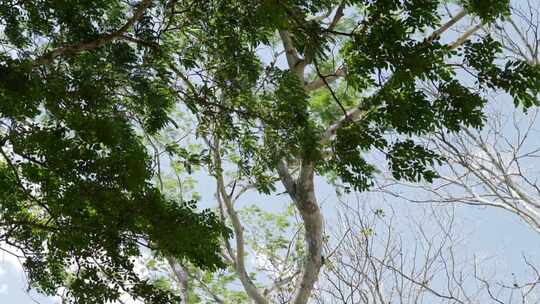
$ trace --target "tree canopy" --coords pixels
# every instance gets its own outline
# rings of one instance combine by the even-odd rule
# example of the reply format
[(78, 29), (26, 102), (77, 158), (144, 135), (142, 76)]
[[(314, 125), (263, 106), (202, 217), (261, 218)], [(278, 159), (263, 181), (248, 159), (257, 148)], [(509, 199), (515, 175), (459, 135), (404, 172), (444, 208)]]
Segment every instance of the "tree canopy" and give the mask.
[[(23, 253), (31, 285), (50, 295), (65, 287), (75, 303), (98, 303), (115, 300), (125, 291), (150, 303), (172, 303), (175, 297), (137, 276), (133, 262), (145, 247), (167, 256), (188, 261), (199, 267), (214, 269), (222, 266), (219, 239), (230, 232), (212, 211), (197, 212), (195, 201), (176, 201), (164, 195), (152, 180), (156, 171), (143, 139), (177, 123), (168, 114), (179, 107), (197, 117), (197, 135), (213, 137), (214, 149), (194, 156), (172, 143), (166, 150), (189, 163), (208, 162), (220, 173), (219, 155), (238, 152), (239, 175), (250, 180), (258, 191), (270, 194), (276, 186), (275, 172), (305, 219), (308, 257), (303, 279), (305, 290), (298, 293), (295, 303), (304, 302), (322, 264), (320, 255), (321, 221), (313, 191), (313, 175), (318, 174), (341, 179), (351, 189), (362, 191), (371, 187), (376, 169), (364, 156), (369, 150), (382, 152), (394, 177), (411, 181), (431, 181), (438, 176), (434, 168), (441, 157), (415, 139), (435, 131), (456, 132), (463, 127), (481, 128), (484, 122), (485, 91), (496, 90), (509, 93), (520, 107), (535, 106), (540, 85), (540, 69), (524, 61), (500, 58), (502, 46), (489, 36), (471, 40), (467, 33), (453, 41), (442, 40), (445, 31), (467, 13), (475, 16), (485, 25), (506, 15), (509, 1), (489, 0), (459, 1), (464, 9), (449, 20), (442, 20), (441, 0), (286, 0), (229, 0), (55, 1), (9, 1), (0, 3), (1, 49), (0, 54), (0, 110), (2, 161), (0, 165), (0, 240)], [(473, 80), (465, 83), (456, 68), (468, 70)], [(266, 56), (259, 51), (262, 45), (273, 48), (276, 52)], [(435, 96), (424, 93), (427, 84), (437, 90)], [(284, 54), (284, 60), (268, 60), (275, 54)]]

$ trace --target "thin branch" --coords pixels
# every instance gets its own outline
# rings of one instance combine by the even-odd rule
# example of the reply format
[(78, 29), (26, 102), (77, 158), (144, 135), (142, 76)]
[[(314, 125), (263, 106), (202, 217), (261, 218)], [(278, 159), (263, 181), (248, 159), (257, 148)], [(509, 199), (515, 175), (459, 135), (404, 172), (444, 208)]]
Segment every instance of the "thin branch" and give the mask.
[(146, 9), (150, 7), (152, 0), (143, 0), (138, 7), (131, 18), (119, 29), (112, 33), (101, 37), (92, 41), (61, 47), (48, 52), (35, 60), (34, 65), (35, 67), (51, 63), (56, 58), (68, 54), (75, 54), (95, 49), (113, 41), (124, 38), (124, 33), (130, 29), (143, 15)]
[(433, 32), (426, 40), (430, 42), (438, 38), (445, 32), (467, 15), (467, 13), (465, 9), (463, 9), (460, 11), (453, 17), (447, 22), (438, 29)]
[(477, 24), (471, 28), (459, 37), (459, 38), (449, 45), (449, 48), (453, 50), (454, 49), (458, 48), (460, 46), (466, 41), (468, 40), (470, 36), (477, 32), (478, 30), (482, 28), (482, 24)]
[(268, 300), (261, 294), (249, 276), (246, 269), (245, 262), (245, 240), (243, 234), (244, 228), (241, 223), (238, 215), (231, 200), (231, 196), (226, 192), (221, 159), (220, 144), (218, 139), (216, 137), (213, 143), (206, 139), (208, 146), (213, 150), (213, 165), (214, 175), (216, 179), (218, 189), (217, 193), (217, 197), (220, 202), (224, 204), (228, 216), (232, 223), (236, 241), (236, 253), (234, 266), (242, 284), (248, 295), (258, 304), (268, 304)]

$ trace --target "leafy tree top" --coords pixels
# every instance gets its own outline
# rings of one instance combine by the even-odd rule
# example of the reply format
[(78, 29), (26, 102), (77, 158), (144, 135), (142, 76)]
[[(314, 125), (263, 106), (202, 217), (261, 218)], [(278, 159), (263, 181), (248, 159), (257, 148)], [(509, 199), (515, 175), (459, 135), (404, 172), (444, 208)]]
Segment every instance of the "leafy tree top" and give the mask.
[[(2, 240), (23, 252), (31, 283), (50, 295), (65, 285), (76, 303), (95, 303), (115, 300), (123, 291), (156, 303), (170, 303), (173, 295), (162, 292), (133, 272), (133, 258), (139, 255), (141, 246), (149, 247), (162, 254), (182, 258), (211, 269), (220, 266), (218, 237), (227, 232), (211, 212), (195, 213), (193, 202), (171, 202), (151, 182), (153, 171), (141, 134), (154, 134), (172, 122), (167, 113), (180, 104), (199, 118), (198, 134), (214, 133), (233, 151), (240, 151), (240, 174), (254, 181), (259, 191), (270, 192), (276, 179), (269, 178), (280, 164), (298, 160), (315, 168), (318, 173), (337, 176), (357, 191), (369, 189), (376, 167), (364, 158), (367, 151), (382, 151), (394, 176), (412, 181), (433, 180), (438, 156), (414, 139), (440, 129), (455, 132), (462, 128), (483, 126), (484, 90), (504, 90), (525, 108), (536, 103), (540, 78), (539, 69), (525, 62), (501, 60), (501, 46), (489, 37), (458, 46), (440, 42), (445, 29), (439, 0), (323, 0), (301, 1), (247, 0), (93, 1), (71, 0), (3, 1), (0, 5), (3, 49), (0, 53), (0, 115), (3, 162), (0, 168), (0, 212)], [(509, 1), (469, 0), (460, 2), (466, 13), (488, 23), (505, 16)], [(258, 50), (263, 47), (282, 49), (288, 68), (276, 61), (268, 63)], [(465, 86), (455, 67), (462, 66), (473, 74), (475, 88)], [(434, 96), (425, 93), (426, 82), (437, 89)], [(182, 152), (171, 145), (170, 153)]]

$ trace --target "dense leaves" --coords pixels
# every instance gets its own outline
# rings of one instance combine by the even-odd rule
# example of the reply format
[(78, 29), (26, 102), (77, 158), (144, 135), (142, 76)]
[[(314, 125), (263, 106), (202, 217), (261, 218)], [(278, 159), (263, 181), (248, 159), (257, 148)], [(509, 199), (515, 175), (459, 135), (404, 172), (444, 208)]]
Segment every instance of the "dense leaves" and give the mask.
[[(504, 60), (501, 46), (489, 37), (466, 43), (460, 50), (443, 42), (438, 35), (429, 36), (443, 23), (439, 0), (293, 0), (125, 1), (3, 1), (0, 5), (1, 42), (4, 47), (0, 54), (0, 131), (2, 150), (0, 212), (2, 241), (18, 248), (26, 258), (25, 266), (33, 285), (50, 295), (67, 286), (71, 301), (79, 303), (99, 303), (117, 299), (124, 291), (151, 303), (170, 303), (175, 296), (137, 275), (133, 269), (133, 261), (146, 246), (160, 254), (190, 261), (195, 266), (212, 269), (220, 266), (218, 238), (227, 233), (223, 225), (211, 212), (196, 212), (195, 202), (174, 201), (162, 194), (152, 181), (159, 161), (153, 163), (143, 142), (168, 126), (179, 127), (169, 116), (172, 109), (190, 111), (197, 121), (197, 136), (213, 136), (223, 143), (222, 153), (239, 166), (238, 176), (245, 177), (259, 191), (269, 193), (275, 190), (275, 170), (280, 161), (292, 166), (311, 163), (320, 173), (339, 177), (350, 189), (367, 190), (373, 184), (373, 177), (385, 164), (395, 178), (412, 181), (433, 180), (439, 157), (415, 139), (436, 131), (457, 132), (464, 127), (480, 128), (483, 124), (484, 93), (488, 90), (503, 90), (525, 108), (537, 103), (540, 71), (526, 62)], [(486, 24), (506, 15), (509, 1), (470, 0), (458, 2), (471, 14)], [(196, 155), (172, 143), (163, 151), (177, 156), (187, 170), (208, 160), (208, 150)], [(456, 65), (475, 73), (472, 86), (457, 72)], [(374, 151), (384, 154), (387, 163), (372, 164), (367, 156)], [(307, 81), (324, 81), (313, 93), (308, 91)], [(332, 14), (345, 15), (343, 23), (333, 25)], [(340, 65), (342, 75), (332, 75)]]
[(478, 85), (485, 88), (495, 89), (499, 89), (503, 90), (512, 96), (516, 105), (522, 105), (525, 109), (538, 104), (538, 94), (540, 93), (539, 84), (540, 69), (537, 65), (533, 65), (521, 60), (510, 60), (505, 63), (503, 67), (499, 67), (496, 62), (496, 55), (501, 52), (502, 47), (500, 43), (487, 36), (482, 41), (476, 42), (469, 42), (466, 44), (465, 57), (466, 61), (478, 74)]
[[(5, 0), (1, 5), (0, 18), (5, 27), (5, 43), (14, 47), (14, 51), (2, 52), (0, 59), (0, 109), (2, 156), (0, 178), (0, 228), (2, 240), (24, 256), (24, 264), (31, 284), (46, 294), (56, 294), (62, 286), (67, 288), (69, 299), (76, 303), (103, 303), (115, 300), (126, 292), (149, 303), (173, 303), (175, 296), (158, 288), (134, 271), (134, 261), (147, 247), (167, 256), (188, 260), (199, 267), (213, 269), (223, 265), (218, 255), (219, 240), (226, 231), (212, 212), (197, 212), (195, 202), (176, 202), (165, 197), (151, 182), (153, 175), (151, 163), (141, 139), (141, 133), (154, 133), (168, 123), (167, 113), (175, 102), (167, 82), (162, 80), (166, 75), (159, 64), (162, 57), (148, 49), (119, 41), (109, 43), (99, 48), (40, 63), (40, 57), (47, 49), (99, 39), (123, 26), (140, 7), (130, 7), (119, 1), (34, 1), (17, 3)], [(146, 19), (142, 17), (135, 27), (134, 39), (152, 39)]]
[(484, 22), (488, 22), (493, 21), (497, 18), (509, 14), (510, 0), (465, 0), (464, 4), (470, 11), (474, 13), (481, 18)]

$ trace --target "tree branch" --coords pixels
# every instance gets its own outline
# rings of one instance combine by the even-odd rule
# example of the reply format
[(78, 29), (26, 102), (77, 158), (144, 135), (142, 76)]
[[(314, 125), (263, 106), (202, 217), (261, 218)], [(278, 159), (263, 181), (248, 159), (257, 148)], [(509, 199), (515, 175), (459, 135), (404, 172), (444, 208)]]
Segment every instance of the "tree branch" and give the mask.
[(346, 1), (342, 1), (341, 3), (336, 10), (336, 12), (330, 24), (327, 29), (327, 30), (332, 31), (337, 25), (341, 19), (344, 15), (344, 10), (346, 5)]
[(463, 9), (460, 11), (453, 17), (447, 22), (438, 29), (433, 32), (428, 38), (427, 40), (430, 41), (430, 42), (439, 37), (450, 28), (455, 24), (458, 22), (467, 15), (467, 13), (465, 9)]
[(457, 48), (467, 41), (467, 39), (475, 33), (480, 29), (482, 28), (482, 24), (477, 24), (468, 30), (464, 33), (457, 39), (452, 43), (449, 46), (452, 50)]
[(250, 298), (254, 300), (258, 304), (268, 304), (268, 300), (261, 294), (249, 276), (245, 266), (245, 240), (243, 234), (244, 229), (241, 223), (238, 215), (231, 200), (231, 196), (226, 192), (221, 161), (220, 143), (218, 139), (215, 139), (212, 145), (207, 139), (208, 146), (213, 150), (214, 171), (218, 189), (217, 197), (220, 202), (224, 204), (228, 216), (232, 223), (236, 242), (236, 253), (234, 266), (242, 284)]
[[(348, 121), (357, 121), (371, 110), (370, 107), (364, 104), (360, 104), (349, 111), (333, 124), (325, 130), (319, 140), (319, 144), (323, 145), (328, 143), (335, 134), (337, 130), (341, 127)], [(427, 41), (431, 41), (450, 28), (454, 24), (466, 15), (465, 11), (461, 11), (449, 21), (436, 30), (426, 38)], [(450, 46), (451, 49), (455, 49), (464, 43), (468, 38), (482, 27), (480, 23), (469, 30), (461, 36), (454, 42)], [(375, 96), (388, 87), (393, 82), (394, 76), (391, 76), (385, 84), (376, 92), (371, 96)]]
[(314, 162), (304, 160), (301, 167), (297, 184), (297, 188), (296, 195), (294, 200), (296, 207), (300, 214), (305, 228), (305, 239), (307, 247), (307, 251), (304, 257), (303, 267), (300, 280), (298, 280), (294, 297), (293, 303), (298, 304), (303, 304), (307, 303), (318, 279), (322, 265), (323, 231), (323, 218), (318, 205), (314, 191)]
[(304, 88), (307, 92), (311, 92), (326, 86), (334, 82), (338, 79), (344, 77), (346, 74), (346, 66), (342, 66), (336, 70), (334, 74), (328, 75), (322, 75), (318, 74), (319, 77), (315, 80), (305, 85)]
[(143, 0), (138, 7), (131, 18), (121, 28), (114, 32), (89, 42), (84, 42), (77, 44), (61, 47), (48, 52), (35, 60), (34, 66), (39, 66), (51, 63), (56, 58), (68, 54), (75, 54), (95, 49), (113, 41), (124, 38), (123, 34), (131, 28), (137, 20), (138, 20), (143, 16), (144, 12), (151, 4), (153, 0)]
[(188, 303), (188, 293), (189, 289), (188, 282), (188, 274), (184, 267), (177, 262), (172, 258), (171, 257), (167, 257), (166, 259), (178, 282), (181, 296), (181, 301), (182, 299), (183, 303)]
[(290, 70), (294, 72), (299, 78), (303, 83), (304, 79), (304, 73), (305, 63), (303, 59), (299, 56), (298, 52), (294, 46), (291, 36), (289, 32), (285, 30), (280, 30), (279, 32), (284, 48), (286, 55), (287, 62)]

